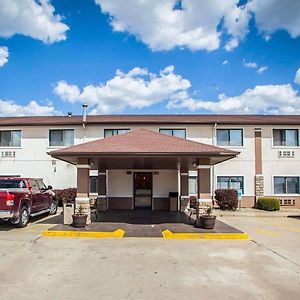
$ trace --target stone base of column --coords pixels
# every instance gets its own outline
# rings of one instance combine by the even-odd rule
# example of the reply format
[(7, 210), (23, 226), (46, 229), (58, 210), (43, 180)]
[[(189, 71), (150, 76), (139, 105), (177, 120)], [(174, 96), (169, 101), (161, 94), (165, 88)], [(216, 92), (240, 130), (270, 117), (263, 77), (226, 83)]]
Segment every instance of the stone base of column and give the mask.
[(256, 197), (263, 197), (264, 195), (264, 176), (262, 175), (256, 175), (255, 178), (255, 193)]
[(87, 215), (87, 225), (91, 223), (91, 216), (90, 203), (90, 199), (87, 197), (76, 197), (75, 200), (75, 213), (77, 213), (79, 209), (80, 205), (81, 206), (83, 210), (82, 213), (86, 215)]

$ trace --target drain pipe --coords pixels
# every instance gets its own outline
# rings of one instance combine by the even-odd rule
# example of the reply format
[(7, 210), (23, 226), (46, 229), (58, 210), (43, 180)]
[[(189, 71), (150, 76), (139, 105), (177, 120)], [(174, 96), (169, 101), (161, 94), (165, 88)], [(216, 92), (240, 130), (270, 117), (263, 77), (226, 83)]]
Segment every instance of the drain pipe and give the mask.
[[(215, 187), (215, 169), (213, 165), (211, 168), (211, 195), (214, 196), (213, 194)], [(217, 143), (216, 142), (216, 135), (217, 123), (214, 123), (214, 124), (212, 128), (212, 143), (215, 147)]]
[(87, 115), (87, 109), (88, 105), (87, 104), (83, 104), (82, 106), (83, 110), (82, 118), (83, 132), (83, 142), (87, 141), (86, 140), (86, 131)]

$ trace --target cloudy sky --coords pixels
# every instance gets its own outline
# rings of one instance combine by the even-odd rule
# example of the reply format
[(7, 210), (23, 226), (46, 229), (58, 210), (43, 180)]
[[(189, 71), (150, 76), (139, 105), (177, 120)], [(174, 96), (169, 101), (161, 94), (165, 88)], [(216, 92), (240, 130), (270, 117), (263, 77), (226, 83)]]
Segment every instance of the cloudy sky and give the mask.
[(0, 0), (0, 116), (37, 115), (60, 115), (69, 112), (80, 114), (82, 104), (87, 102), (90, 114), (168, 114), (172, 113), (265, 114), (300, 114), (300, 0), (164, 0), (160, 1), (138, 0)]

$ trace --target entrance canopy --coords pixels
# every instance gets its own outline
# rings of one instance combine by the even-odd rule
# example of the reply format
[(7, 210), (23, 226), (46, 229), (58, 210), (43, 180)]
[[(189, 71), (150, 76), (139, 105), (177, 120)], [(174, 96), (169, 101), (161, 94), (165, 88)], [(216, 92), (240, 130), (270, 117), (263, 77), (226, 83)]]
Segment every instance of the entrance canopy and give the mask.
[(79, 158), (88, 158), (90, 166), (101, 169), (180, 169), (185, 168), (190, 170), (195, 169), (197, 165), (214, 165), (227, 160), (233, 158), (239, 154), (239, 152), (193, 141), (167, 135), (144, 129), (138, 129), (120, 135), (104, 138), (70, 147), (49, 152), (48, 154), (57, 159), (65, 161), (72, 164), (77, 164)]

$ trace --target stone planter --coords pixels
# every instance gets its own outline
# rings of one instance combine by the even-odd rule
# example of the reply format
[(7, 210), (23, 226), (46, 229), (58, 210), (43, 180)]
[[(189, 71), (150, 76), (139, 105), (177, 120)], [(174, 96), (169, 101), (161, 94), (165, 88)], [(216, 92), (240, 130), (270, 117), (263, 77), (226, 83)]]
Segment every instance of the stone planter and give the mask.
[(87, 219), (87, 215), (74, 215), (72, 216), (73, 220), (73, 226), (76, 227), (85, 227), (86, 225)]
[(205, 229), (213, 229), (215, 225), (216, 220), (216, 216), (212, 215), (211, 216), (205, 215), (201, 215), (197, 220), (195, 226), (198, 227)]

